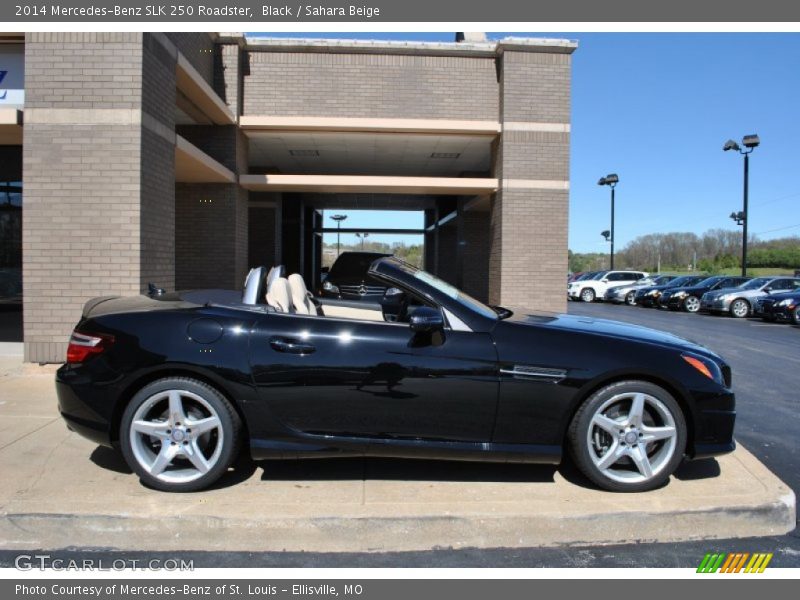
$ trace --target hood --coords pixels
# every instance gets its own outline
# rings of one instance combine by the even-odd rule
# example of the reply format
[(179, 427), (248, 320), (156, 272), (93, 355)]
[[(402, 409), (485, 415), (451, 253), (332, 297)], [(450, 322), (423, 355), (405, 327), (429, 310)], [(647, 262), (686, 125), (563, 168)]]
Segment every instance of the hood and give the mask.
[(707, 292), (710, 288), (706, 286), (689, 286), (685, 287), (672, 288), (668, 291), (673, 295), (680, 292), (685, 292), (689, 294), (703, 294)]
[(764, 291), (759, 289), (747, 290), (740, 290), (737, 288), (723, 288), (725, 289), (715, 290), (707, 294), (711, 298), (718, 298), (721, 296), (735, 293), (738, 297), (749, 298), (756, 297), (762, 295), (767, 295)]
[(522, 308), (514, 308), (512, 316), (505, 320), (515, 325), (537, 327), (631, 340), (632, 341), (659, 345), (681, 350), (688, 350), (721, 360), (718, 356), (700, 344), (663, 331), (607, 319), (599, 319), (575, 315), (541, 312), (536, 312)]

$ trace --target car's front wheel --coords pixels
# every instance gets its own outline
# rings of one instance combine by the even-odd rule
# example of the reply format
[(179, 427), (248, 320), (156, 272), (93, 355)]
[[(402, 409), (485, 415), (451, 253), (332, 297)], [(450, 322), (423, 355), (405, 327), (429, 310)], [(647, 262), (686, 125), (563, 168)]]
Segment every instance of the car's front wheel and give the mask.
[(235, 459), (239, 449), (241, 421), (230, 403), (216, 390), (203, 382), (184, 377), (170, 377), (150, 383), (134, 395), (123, 414), (120, 431), (120, 445), (126, 461), (145, 484), (163, 491), (188, 492), (202, 489), (212, 484), (226, 472)]
[(634, 306), (636, 303), (635, 296), (635, 292), (631, 291), (626, 294), (625, 299), (625, 303), (630, 306)]
[(691, 313), (695, 313), (699, 312), (701, 305), (700, 299), (694, 296), (688, 296), (683, 302), (683, 307), (685, 311)]
[(634, 380), (611, 384), (597, 391), (585, 401), (574, 416), (568, 432), (569, 448), (577, 466), (592, 482), (609, 491), (636, 492), (651, 490), (664, 484), (682, 461), (687, 441), (687, 429), (684, 416), (677, 402), (666, 390), (652, 383)]
[(750, 305), (746, 300), (742, 299), (735, 299), (730, 306), (730, 313), (733, 317), (738, 318), (743, 318), (748, 316), (750, 312)]
[(595, 291), (591, 288), (585, 288), (580, 292), (580, 297), (583, 302), (593, 302), (596, 296)]

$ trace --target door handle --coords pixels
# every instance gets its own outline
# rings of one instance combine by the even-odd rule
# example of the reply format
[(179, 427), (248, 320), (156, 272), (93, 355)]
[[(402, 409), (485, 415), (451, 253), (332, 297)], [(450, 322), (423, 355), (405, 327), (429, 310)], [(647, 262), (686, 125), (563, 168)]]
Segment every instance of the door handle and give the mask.
[(276, 351), (280, 352), (305, 355), (313, 353), (315, 350), (315, 346), (311, 344), (302, 342), (292, 339), (274, 337), (269, 340), (270, 346)]

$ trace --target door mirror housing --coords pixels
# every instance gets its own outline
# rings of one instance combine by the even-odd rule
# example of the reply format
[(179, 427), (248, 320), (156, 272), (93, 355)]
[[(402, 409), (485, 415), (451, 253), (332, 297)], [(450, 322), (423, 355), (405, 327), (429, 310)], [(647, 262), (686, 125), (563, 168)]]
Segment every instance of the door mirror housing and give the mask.
[(444, 328), (444, 319), (440, 310), (428, 307), (419, 307), (409, 316), (409, 325), (411, 330), (417, 333), (430, 333)]

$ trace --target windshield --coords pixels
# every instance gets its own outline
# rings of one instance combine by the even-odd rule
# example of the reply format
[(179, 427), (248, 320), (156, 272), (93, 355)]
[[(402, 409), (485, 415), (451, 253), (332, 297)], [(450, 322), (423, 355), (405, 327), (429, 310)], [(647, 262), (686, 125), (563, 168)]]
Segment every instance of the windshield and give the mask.
[(769, 278), (756, 278), (738, 287), (742, 289), (752, 290), (760, 288), (772, 280)]
[(678, 277), (672, 280), (668, 283), (668, 287), (673, 288), (678, 287), (689, 286), (694, 284), (702, 278), (695, 276), (681, 276), (683, 277)]
[(498, 312), (466, 294), (454, 286), (425, 271), (416, 269), (413, 273), (414, 277), (424, 282), (453, 299), (465, 307), (488, 318), (498, 319)]
[(598, 280), (603, 278), (607, 272), (608, 271), (600, 271), (590, 278), (592, 280)]
[(389, 255), (376, 253), (368, 253), (346, 252), (339, 256), (331, 268), (329, 273), (329, 277), (332, 281), (336, 279), (359, 277), (365, 277), (372, 262), (377, 259)]
[(664, 276), (660, 276), (654, 279), (653, 281), (653, 285), (665, 285), (674, 279), (674, 276), (666, 275)]
[(718, 281), (724, 277), (718, 276), (711, 276), (697, 283), (697, 287), (710, 287), (714, 285)]

